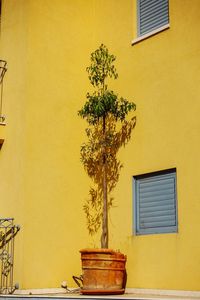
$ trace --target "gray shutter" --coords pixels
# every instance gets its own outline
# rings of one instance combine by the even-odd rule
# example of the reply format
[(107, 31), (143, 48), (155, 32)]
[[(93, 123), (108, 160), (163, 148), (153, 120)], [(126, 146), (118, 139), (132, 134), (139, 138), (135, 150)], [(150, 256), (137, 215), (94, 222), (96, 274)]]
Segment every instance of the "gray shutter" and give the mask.
[(142, 36), (143, 35), (159, 28), (169, 23), (169, 15), (168, 0), (138, 0), (138, 36)]
[(174, 171), (169, 173), (158, 174), (156, 175), (154, 174), (147, 177), (140, 177), (136, 179), (136, 206), (137, 214), (136, 218), (137, 222), (136, 226), (136, 230), (138, 234), (149, 233), (172, 232), (177, 231), (177, 224), (176, 201), (176, 175)]

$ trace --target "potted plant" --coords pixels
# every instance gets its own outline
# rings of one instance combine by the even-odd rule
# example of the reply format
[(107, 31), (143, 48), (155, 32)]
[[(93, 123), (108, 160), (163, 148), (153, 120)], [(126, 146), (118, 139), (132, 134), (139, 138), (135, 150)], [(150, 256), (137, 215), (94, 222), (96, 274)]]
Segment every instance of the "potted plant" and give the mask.
[(123, 166), (116, 156), (121, 146), (125, 146), (130, 139), (132, 130), (137, 122), (135, 117), (127, 119), (130, 112), (136, 109), (135, 104), (119, 96), (107, 87), (109, 78), (117, 79), (118, 75), (114, 63), (116, 57), (109, 52), (106, 46), (102, 44), (98, 49), (91, 54), (91, 63), (87, 70), (89, 79), (95, 91), (91, 93), (87, 93), (87, 98), (85, 103), (81, 110), (77, 114), (88, 122), (88, 127), (86, 128), (87, 142), (81, 146), (81, 160), (87, 173), (92, 180), (94, 185), (89, 192), (89, 197), (84, 206), (84, 210), (87, 218), (87, 227), (91, 235), (95, 234), (101, 226), (102, 230), (101, 239), (101, 249), (84, 249), (79, 252), (81, 252), (83, 275), (83, 294), (119, 294), (124, 293), (126, 272), (125, 271), (126, 256), (118, 251), (113, 250), (108, 248), (109, 235), (108, 226), (108, 212), (113, 204), (113, 198), (111, 194), (118, 180), (120, 170)]

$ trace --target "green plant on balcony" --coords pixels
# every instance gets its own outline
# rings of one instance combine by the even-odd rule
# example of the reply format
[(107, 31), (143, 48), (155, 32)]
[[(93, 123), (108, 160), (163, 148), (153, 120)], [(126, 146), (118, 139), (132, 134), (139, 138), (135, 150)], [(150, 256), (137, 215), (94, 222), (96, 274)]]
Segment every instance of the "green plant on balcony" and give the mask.
[[(102, 44), (98, 49), (91, 54), (91, 63), (87, 70), (90, 82), (94, 89), (93, 93), (87, 93), (87, 99), (82, 109), (78, 111), (79, 116), (86, 120), (88, 124), (86, 130), (87, 142), (83, 143), (81, 147), (81, 160), (87, 173), (92, 180), (94, 185), (89, 192), (89, 197), (84, 205), (84, 209), (87, 219), (87, 225), (90, 235), (94, 234), (102, 227), (101, 242), (101, 249), (84, 249), (80, 251), (82, 256), (83, 270), (83, 286), (82, 293), (89, 294), (102, 294), (123, 293), (125, 285), (125, 269), (126, 257), (122, 254), (114, 251), (108, 248), (109, 237), (108, 222), (108, 211), (113, 205), (113, 200), (112, 192), (118, 182), (120, 170), (122, 165), (117, 156), (119, 149), (123, 146), (130, 140), (132, 131), (136, 123), (136, 117), (128, 118), (129, 112), (136, 110), (136, 105), (124, 98), (119, 96), (108, 88), (108, 79), (117, 79), (118, 75), (114, 64), (116, 57), (109, 52), (106, 46)], [(107, 255), (106, 264), (109, 260), (111, 267), (109, 276), (107, 271), (103, 275), (102, 263)], [(116, 276), (111, 274), (115, 269), (114, 265), (116, 261), (121, 264), (121, 274), (118, 272)], [(113, 282), (109, 282), (110, 277), (114, 278)], [(96, 267), (96, 263), (101, 264)], [(95, 263), (94, 267), (91, 266)]]
[(97, 232), (102, 224), (101, 248), (108, 248), (108, 210), (113, 206), (113, 198), (111, 194), (119, 178), (119, 172), (122, 167), (121, 163), (117, 157), (117, 154), (121, 146), (125, 146), (130, 139), (132, 130), (137, 122), (135, 117), (127, 121), (127, 115), (136, 109), (136, 105), (132, 102), (130, 102), (124, 98), (120, 97), (108, 88), (108, 78), (118, 79), (118, 75), (114, 63), (116, 59), (115, 55), (110, 54), (106, 46), (102, 44), (98, 49), (91, 54), (91, 63), (87, 70), (90, 82), (95, 89), (93, 93), (87, 93), (87, 99), (84, 105), (78, 114), (87, 121), (88, 127), (86, 128), (87, 142), (81, 146), (81, 160), (87, 173), (94, 183), (94, 187), (89, 190), (89, 198), (84, 206), (84, 210), (87, 218), (87, 226), (90, 234), (92, 235)]

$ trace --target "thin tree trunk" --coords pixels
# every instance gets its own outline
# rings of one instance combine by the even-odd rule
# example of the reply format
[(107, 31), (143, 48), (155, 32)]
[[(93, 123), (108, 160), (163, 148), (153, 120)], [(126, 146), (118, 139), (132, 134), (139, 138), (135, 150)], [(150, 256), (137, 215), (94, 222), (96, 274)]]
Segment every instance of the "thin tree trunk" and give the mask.
[[(102, 227), (101, 244), (101, 248), (108, 248), (108, 210), (107, 191), (107, 175), (106, 160), (106, 156), (105, 145), (103, 145), (103, 185), (103, 210), (102, 223)], [(104, 115), (103, 120), (103, 131), (104, 141), (105, 143), (106, 129), (106, 118)]]

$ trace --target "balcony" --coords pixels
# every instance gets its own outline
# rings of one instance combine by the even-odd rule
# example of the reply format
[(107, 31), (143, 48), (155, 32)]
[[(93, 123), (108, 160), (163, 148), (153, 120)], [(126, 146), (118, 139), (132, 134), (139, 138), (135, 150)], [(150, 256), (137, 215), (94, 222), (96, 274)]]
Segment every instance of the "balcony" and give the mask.
[(3, 121), (2, 123), (0, 119), (0, 150), (4, 142), (5, 136), (5, 131), (6, 127), (5, 129), (5, 124)]
[(5, 118), (2, 113), (3, 111), (3, 79), (5, 74), (7, 70), (7, 62), (3, 60), (0, 60), (0, 150), (4, 142), (5, 134)]

